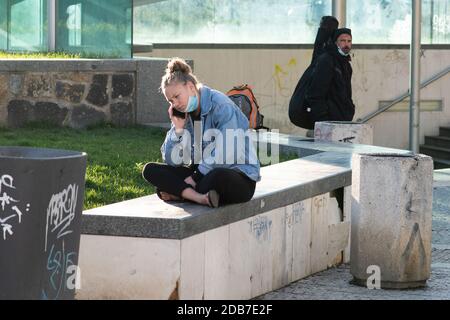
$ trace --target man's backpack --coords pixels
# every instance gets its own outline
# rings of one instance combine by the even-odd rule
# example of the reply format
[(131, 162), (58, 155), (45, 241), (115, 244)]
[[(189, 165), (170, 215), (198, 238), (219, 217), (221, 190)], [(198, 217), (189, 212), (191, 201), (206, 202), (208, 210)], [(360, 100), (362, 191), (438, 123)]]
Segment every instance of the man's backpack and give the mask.
[(314, 122), (311, 116), (310, 109), (307, 105), (305, 97), (306, 91), (311, 83), (314, 69), (314, 64), (311, 64), (305, 71), (299, 81), (290, 100), (289, 107), (289, 117), (291, 122), (297, 126), (306, 129), (314, 129)]
[(263, 120), (264, 116), (259, 112), (259, 106), (254, 95), (251, 87), (246, 84), (236, 86), (227, 92), (227, 96), (235, 103), (249, 120), (249, 127), (255, 129), (259, 129), (263, 128), (267, 129), (269, 128), (263, 126)]

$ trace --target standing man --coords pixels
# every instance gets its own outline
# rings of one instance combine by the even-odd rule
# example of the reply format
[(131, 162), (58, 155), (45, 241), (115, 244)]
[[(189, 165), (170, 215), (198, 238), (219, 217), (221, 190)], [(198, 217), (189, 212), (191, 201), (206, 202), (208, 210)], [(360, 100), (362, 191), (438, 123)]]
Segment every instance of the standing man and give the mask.
[(351, 30), (347, 28), (340, 28), (335, 31), (333, 38), (334, 44), (327, 47), (326, 52), (322, 53), (317, 59), (312, 76), (311, 82), (305, 93), (306, 104), (309, 108), (312, 122), (325, 121), (352, 121), (355, 111), (355, 107), (352, 98), (351, 80), (352, 72), (350, 53), (352, 46), (352, 39)]

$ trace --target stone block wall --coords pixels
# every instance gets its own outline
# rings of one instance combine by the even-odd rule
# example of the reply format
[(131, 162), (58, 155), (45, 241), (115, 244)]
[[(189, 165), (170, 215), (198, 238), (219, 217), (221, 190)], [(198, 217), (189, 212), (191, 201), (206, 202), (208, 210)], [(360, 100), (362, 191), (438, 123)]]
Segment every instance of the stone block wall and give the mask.
[[(167, 104), (158, 90), (167, 59), (156, 59), (142, 60), (0, 60), (0, 126), (19, 127), (30, 122), (47, 122), (59, 126), (67, 126), (75, 128), (82, 128), (104, 122), (112, 123), (121, 126), (131, 125), (140, 122), (137, 115), (143, 111), (160, 110)], [(148, 77), (149, 73), (153, 73), (153, 77)], [(153, 99), (147, 98), (154, 95)]]

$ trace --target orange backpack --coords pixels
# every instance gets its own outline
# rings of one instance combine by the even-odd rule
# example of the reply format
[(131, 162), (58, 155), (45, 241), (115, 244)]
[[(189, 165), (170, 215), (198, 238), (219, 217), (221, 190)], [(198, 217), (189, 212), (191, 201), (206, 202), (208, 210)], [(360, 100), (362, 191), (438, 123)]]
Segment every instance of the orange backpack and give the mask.
[(251, 87), (246, 84), (242, 84), (244, 85), (235, 86), (227, 92), (227, 96), (234, 102), (249, 120), (249, 127), (255, 129), (259, 129), (263, 128), (267, 129), (269, 128), (263, 126), (263, 120), (264, 116), (259, 112), (259, 106), (254, 95)]

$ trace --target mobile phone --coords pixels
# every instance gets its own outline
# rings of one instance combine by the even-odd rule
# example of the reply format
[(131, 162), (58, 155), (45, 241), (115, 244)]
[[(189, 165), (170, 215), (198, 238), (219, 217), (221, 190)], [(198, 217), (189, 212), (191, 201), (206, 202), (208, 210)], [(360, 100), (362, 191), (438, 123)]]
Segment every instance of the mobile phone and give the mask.
[(178, 110), (174, 108), (172, 108), (172, 112), (173, 116), (180, 118), (185, 119), (186, 113), (181, 112)]

